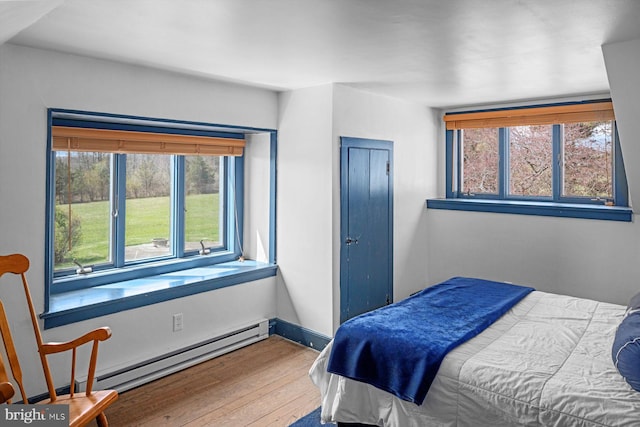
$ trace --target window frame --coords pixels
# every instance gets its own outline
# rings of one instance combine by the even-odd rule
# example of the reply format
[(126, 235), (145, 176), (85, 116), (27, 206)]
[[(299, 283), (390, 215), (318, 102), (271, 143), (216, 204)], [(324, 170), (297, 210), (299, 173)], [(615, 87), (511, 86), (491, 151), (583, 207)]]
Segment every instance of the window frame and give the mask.
[[(48, 109), (47, 172), (47, 189), (45, 235), (45, 283), (47, 300), (45, 310), (48, 311), (48, 295), (90, 288), (112, 283), (136, 279), (193, 268), (218, 264), (237, 260), (242, 254), (239, 242), (243, 242), (244, 194), (244, 156), (224, 156), (224, 193), (224, 203), (223, 248), (213, 247), (209, 255), (200, 255), (191, 251), (184, 252), (184, 237), (177, 228), (184, 230), (184, 194), (180, 195), (183, 189), (172, 195), (172, 218), (171, 225), (173, 237), (177, 236), (173, 244), (175, 252), (170, 257), (154, 258), (140, 262), (124, 262), (124, 254), (116, 255), (112, 265), (101, 265), (88, 275), (77, 274), (71, 269), (55, 273), (53, 259), (55, 200), (55, 152), (52, 148), (51, 128), (55, 125), (70, 125), (79, 127), (142, 131), (152, 133), (176, 133), (182, 135), (192, 135), (244, 139), (246, 134), (240, 130), (217, 125), (160, 119), (140, 118), (110, 114), (54, 109)], [(113, 166), (121, 169), (113, 174), (121, 174), (111, 186), (111, 192), (118, 184), (120, 197), (125, 198), (126, 171), (123, 162), (125, 154), (114, 154)], [(172, 193), (184, 183), (184, 156), (179, 155), (172, 163), (176, 174), (172, 182)], [(119, 222), (114, 242), (116, 246), (124, 245), (124, 217)]]
[[(609, 200), (593, 198), (562, 196), (562, 174), (561, 157), (563, 140), (561, 123), (552, 125), (553, 147), (552, 182), (552, 197), (526, 197), (508, 194), (508, 127), (489, 126), (498, 128), (499, 134), (498, 194), (465, 194), (462, 190), (462, 149), (460, 137), (460, 129), (445, 129), (445, 199), (427, 199), (427, 208), (492, 212), (612, 220), (631, 222), (632, 212), (628, 204), (628, 186), (615, 118), (612, 122), (612, 164), (613, 200)], [(461, 114), (521, 110), (532, 108), (549, 107), (573, 105), (580, 106), (591, 103), (610, 102), (610, 99), (591, 101), (536, 105), (513, 108), (506, 108), (448, 113), (452, 115)]]

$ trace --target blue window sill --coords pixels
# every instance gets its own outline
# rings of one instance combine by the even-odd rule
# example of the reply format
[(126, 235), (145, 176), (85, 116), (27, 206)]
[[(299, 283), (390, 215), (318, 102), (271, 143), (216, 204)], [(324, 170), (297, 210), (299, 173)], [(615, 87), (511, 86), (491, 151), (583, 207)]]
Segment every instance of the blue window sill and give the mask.
[(583, 204), (556, 203), (548, 202), (514, 201), (478, 199), (429, 199), (425, 202), (428, 209), (436, 209), (488, 212), (545, 216), (579, 218), (631, 222), (633, 217), (632, 209), (627, 207)]
[(247, 260), (242, 262), (236, 261), (167, 273), (88, 288), (49, 295), (49, 310), (41, 315), (44, 320), (44, 329), (56, 327), (84, 320), (182, 297), (268, 277), (275, 276), (277, 271), (277, 265)]

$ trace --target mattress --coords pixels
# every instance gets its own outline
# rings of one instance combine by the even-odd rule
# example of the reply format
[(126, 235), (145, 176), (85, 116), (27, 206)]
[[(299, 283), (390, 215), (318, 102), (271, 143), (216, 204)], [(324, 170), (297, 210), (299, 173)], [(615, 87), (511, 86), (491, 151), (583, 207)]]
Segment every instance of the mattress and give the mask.
[(629, 386), (615, 368), (611, 359), (611, 349), (616, 329), (623, 317), (626, 307), (597, 301), (534, 291), (479, 335), (452, 350), (445, 358), (422, 406), (411, 403), (367, 384), (328, 373), (326, 369), (332, 342), (322, 351), (310, 369), (310, 377), (320, 390), (322, 401), (321, 422), (357, 422), (381, 426), (474, 426), (640, 426), (640, 394)]

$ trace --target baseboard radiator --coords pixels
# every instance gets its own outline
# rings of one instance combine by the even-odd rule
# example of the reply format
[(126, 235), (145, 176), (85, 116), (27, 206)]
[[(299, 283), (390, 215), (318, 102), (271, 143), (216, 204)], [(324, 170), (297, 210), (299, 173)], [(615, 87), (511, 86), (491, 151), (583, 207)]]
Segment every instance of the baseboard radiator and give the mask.
[[(135, 364), (115, 371), (97, 376), (94, 385), (94, 389), (113, 389), (122, 392), (149, 382), (194, 365), (251, 344), (267, 338), (269, 334), (269, 321), (264, 319), (223, 334), (211, 339), (144, 361)], [(82, 391), (86, 386), (86, 381), (78, 385)]]

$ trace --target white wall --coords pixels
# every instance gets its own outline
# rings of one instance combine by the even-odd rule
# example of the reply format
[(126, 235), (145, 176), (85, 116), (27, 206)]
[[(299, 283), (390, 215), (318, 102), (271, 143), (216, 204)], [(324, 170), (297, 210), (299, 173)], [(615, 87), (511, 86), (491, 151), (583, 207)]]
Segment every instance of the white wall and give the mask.
[(631, 296), (640, 290), (638, 258), (640, 254), (640, 228), (636, 222), (628, 223), (608, 221), (460, 211), (428, 210), (429, 242), (428, 262), (431, 282), (436, 283), (454, 276), (469, 276), (533, 286), (538, 290), (571, 295), (622, 304), (626, 304)]
[(245, 202), (244, 221), (245, 229), (243, 252), (246, 258), (263, 262), (269, 262), (270, 229), (269, 225), (270, 197), (270, 174), (271, 170), (270, 155), (270, 133), (261, 133), (248, 136), (245, 151)]
[(332, 85), (325, 85), (317, 87), (292, 91), (281, 94), (278, 142), (277, 239), (277, 262), (279, 267), (278, 284), (278, 317), (289, 322), (328, 336), (333, 335), (331, 319), (332, 302), (332, 216), (332, 164), (333, 154), (331, 138)]
[[(471, 276), (535, 286), (538, 290), (571, 295), (627, 305), (630, 297), (640, 290), (640, 228), (636, 205), (632, 223), (581, 219), (546, 217), (492, 213), (428, 210), (429, 248), (427, 260), (433, 284), (454, 276)], [(632, 202), (640, 198), (640, 149), (636, 137), (640, 132), (638, 100), (640, 96), (640, 81), (637, 70), (640, 66), (640, 41), (603, 46), (619, 131)], [(441, 147), (440, 166), (444, 177), (444, 127), (440, 132)], [(439, 195), (444, 197), (444, 184), (441, 180)]]
[[(427, 239), (425, 198), (436, 193), (437, 139), (438, 120), (431, 110), (423, 106), (372, 94), (340, 85), (326, 85), (321, 87), (286, 92), (281, 98), (279, 133), (278, 192), (278, 262), (281, 274), (278, 286), (278, 314), (280, 318), (331, 337), (339, 324), (340, 302), (340, 136), (392, 140), (394, 144), (394, 292), (396, 301), (427, 285)], [(283, 206), (295, 206), (290, 211)]]
[(638, 141), (640, 133), (640, 73), (640, 39), (603, 45), (603, 51), (617, 123), (629, 186), (632, 204), (636, 213), (640, 211), (640, 145)]
[[(274, 129), (277, 125), (277, 96), (275, 92), (216, 82), (117, 63), (5, 44), (0, 49), (0, 254), (22, 252), (31, 259), (31, 268), (28, 276), (37, 310), (42, 313), (44, 305), (44, 258), (47, 108), (51, 107)], [(261, 318), (275, 318), (275, 277), (191, 296), (43, 331), (45, 340), (64, 340), (73, 338), (95, 327), (106, 325), (112, 328), (114, 336), (100, 347), (99, 370), (104, 371), (206, 339), (232, 327)], [(14, 332), (26, 379), (28, 395), (36, 395), (46, 390), (34, 348), (32, 330), (27, 318), (12, 311), (25, 305), (7, 287), (12, 280), (2, 277), (0, 296), (12, 310), (9, 314), (17, 328)], [(184, 331), (172, 333), (171, 321), (172, 313), (184, 312)], [(252, 236), (266, 233), (263, 226), (253, 220), (253, 228), (245, 231)], [(258, 255), (258, 243), (251, 243), (250, 250)], [(63, 385), (68, 377), (65, 373), (58, 385)], [(263, 198), (256, 203), (265, 205)], [(54, 371), (61, 370), (55, 363)]]
[(340, 136), (388, 140), (393, 141), (394, 153), (393, 177), (394, 195), (394, 225), (393, 236), (394, 262), (394, 301), (398, 301), (429, 284), (430, 272), (426, 260), (431, 231), (427, 227), (426, 197), (435, 197), (437, 191), (438, 163), (438, 147), (441, 142), (438, 137), (439, 119), (437, 112), (424, 106), (366, 92), (341, 85), (335, 85), (333, 109), (332, 165), (333, 169), (333, 286), (334, 292), (333, 307), (334, 311), (333, 322), (334, 329), (339, 326), (340, 305), (340, 157)]

